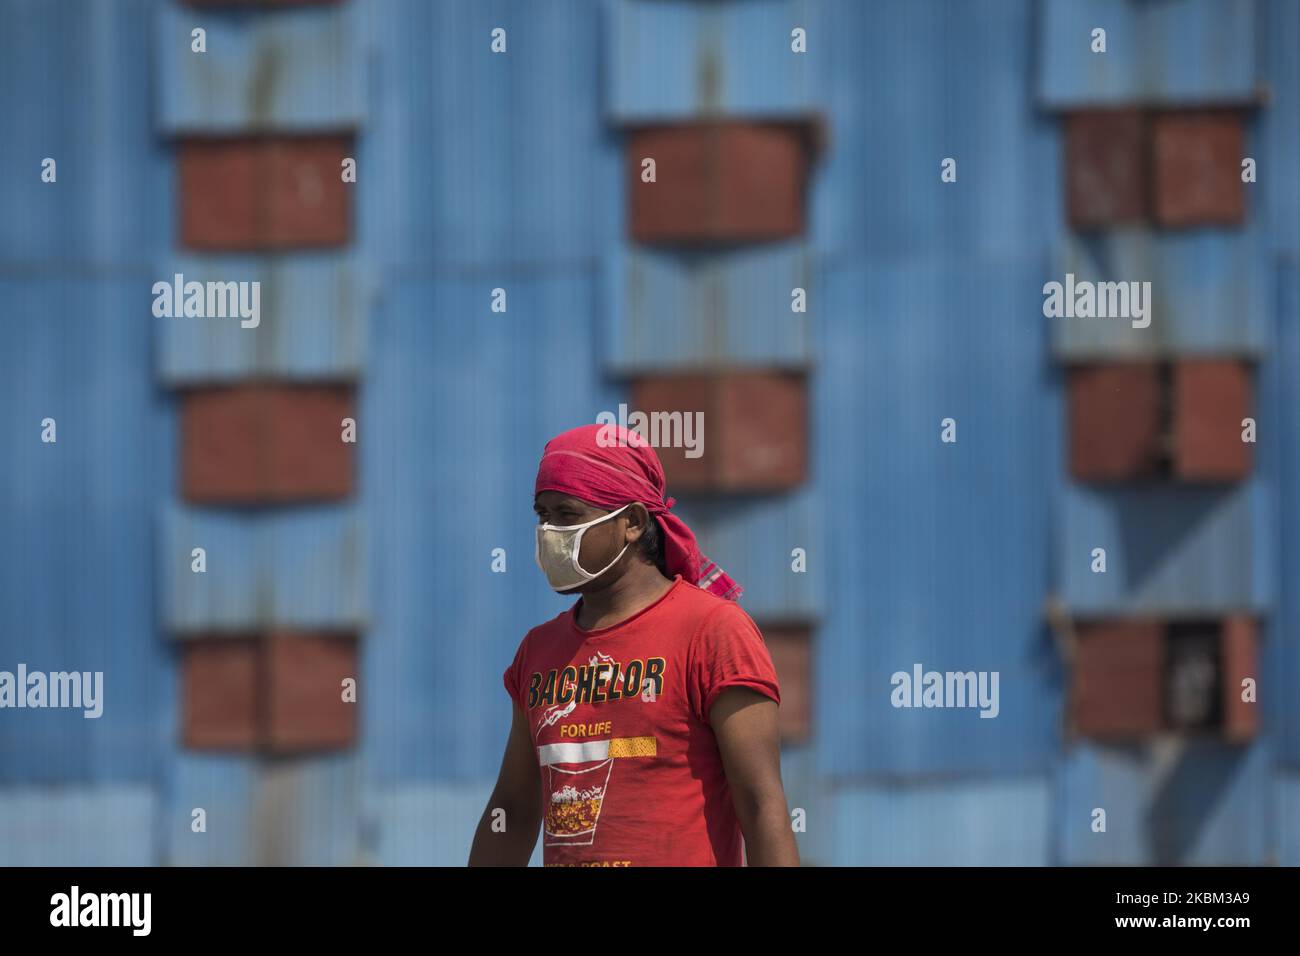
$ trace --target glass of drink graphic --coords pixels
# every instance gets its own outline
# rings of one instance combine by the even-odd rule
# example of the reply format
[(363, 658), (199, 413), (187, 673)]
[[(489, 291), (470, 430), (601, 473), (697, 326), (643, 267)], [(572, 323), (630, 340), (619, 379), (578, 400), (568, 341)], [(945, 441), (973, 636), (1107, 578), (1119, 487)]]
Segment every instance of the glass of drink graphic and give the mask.
[(578, 770), (566, 770), (552, 765), (548, 768), (550, 772), (550, 797), (544, 819), (544, 832), (548, 844), (589, 845), (593, 843), (597, 823), (612, 767), (613, 757)]

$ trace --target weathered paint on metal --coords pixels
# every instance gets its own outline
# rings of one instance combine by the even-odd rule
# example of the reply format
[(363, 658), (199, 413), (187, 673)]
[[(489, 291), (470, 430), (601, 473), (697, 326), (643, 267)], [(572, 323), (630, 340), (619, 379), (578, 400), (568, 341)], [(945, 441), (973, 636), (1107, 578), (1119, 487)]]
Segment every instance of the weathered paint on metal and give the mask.
[(0, 867), (91, 867), (150, 866), (156, 862), (154, 823), (159, 810), (157, 793), (152, 786), (100, 784), (92, 786), (21, 787), (0, 789)]
[[(353, 505), (273, 510), (263, 514), (255, 511), (169, 507), (165, 513), (158, 558), (158, 573), (163, 591), (163, 623), (171, 637), (223, 634), (242, 635), (276, 629), (352, 631), (364, 626), (366, 615), (366, 556), (362, 517)], [(206, 572), (192, 571), (196, 547), (205, 550)]]
[[(1098, 235), (1062, 235), (1049, 274), (1042, 278), (1037, 315), (1052, 328), (1054, 354), (1061, 359), (1213, 355), (1260, 356), (1271, 348), (1272, 277), (1257, 228), (1243, 231), (1210, 229), (1185, 232), (1159, 232), (1141, 229), (1119, 229)], [(1129, 315), (1114, 317), (1046, 317), (1044, 310), (1048, 297), (1047, 282), (1062, 284), (1062, 308), (1069, 274), (1073, 274), (1076, 291), (1082, 282), (1151, 283), (1137, 287), (1147, 313), (1138, 318), (1133, 297), (1129, 296)]]
[[(1037, 97), (1044, 106), (1057, 109), (1102, 103), (1137, 102), (1169, 104), (1250, 101), (1259, 95), (1261, 85), (1256, 61), (1258, 6), (1255, 0), (1180, 0), (1168, 3), (1150, 3), (1143, 0), (1096, 0), (1085, 5), (1069, 0), (1044, 0), (1039, 20)], [(1093, 30), (1105, 29), (1105, 53), (1093, 51)]]
[(239, 755), (194, 754), (178, 748), (170, 756), (163, 788), (166, 798), (165, 816), (159, 821), (163, 834), (158, 864), (168, 866), (248, 866), (254, 855), (251, 797), (255, 784), (257, 763), (255, 758)]
[[(1055, 781), (1056, 810), (1053, 821), (1057, 858), (1061, 865), (1155, 865), (1244, 866), (1265, 864), (1270, 854), (1270, 755), (1265, 744), (1245, 748), (1207, 741), (1158, 737), (1144, 746), (1126, 747), (1079, 746), (1066, 753)], [(1098, 808), (1105, 810), (1105, 831), (1095, 829)]]
[[(1256, 537), (1271, 535), (1269, 527), (1257, 525), (1252, 497), (1261, 493), (1257, 479), (1240, 485), (1186, 485), (1174, 482), (1135, 484), (1110, 488), (1068, 485), (1061, 503), (1057, 560), (1063, 599), (1072, 612), (1090, 615), (1149, 614), (1171, 617), (1221, 614), (1235, 610), (1264, 611), (1268, 600), (1253, 566)], [(1095, 548), (1105, 549), (1105, 573), (1093, 571)]]
[[(179, 754), (174, 761), (168, 786), (164, 848), (158, 861), (165, 866), (345, 866), (366, 862), (361, 851), (361, 771), (356, 754), (267, 761), (240, 756)], [(200, 818), (205, 829), (195, 831)]]
[[(172, 3), (158, 3), (155, 39), (158, 75), (166, 80), (156, 83), (158, 130), (162, 135), (353, 129), (364, 124), (368, 89), (365, 66), (369, 52), (363, 4), (348, 3), (274, 11), (234, 11), (196, 10)], [(194, 52), (192, 30), (206, 30), (206, 52)]]
[(808, 0), (749, 0), (743, 3), (700, 3), (693, 0), (608, 0), (603, 4), (605, 61), (606, 115), (614, 123), (661, 121), (719, 114), (735, 117), (798, 114), (813, 105), (815, 55), (794, 53), (792, 31), (799, 27), (808, 32), (807, 48), (814, 51), (826, 38), (813, 20), (820, 5)]
[[(165, 264), (156, 281), (176, 285), (175, 275), (184, 276), (184, 283), (197, 282), (206, 283), (259, 282), (257, 324), (253, 318), (169, 315), (155, 319), (159, 378), (169, 387), (273, 377), (278, 380), (357, 379), (364, 364), (367, 316), (375, 299), (374, 276), (363, 269), (352, 255), (328, 253), (274, 257), (182, 257)], [(175, 302), (169, 299), (158, 307), (174, 311)]]
[[(606, 363), (612, 372), (626, 374), (659, 369), (713, 368), (731, 365), (767, 365), (775, 367), (807, 367), (811, 362), (811, 324), (820, 306), (812, 262), (805, 242), (794, 242), (716, 253), (657, 251), (631, 246), (614, 249), (604, 260), (601, 319)], [(795, 289), (803, 289), (803, 311), (795, 311)]]

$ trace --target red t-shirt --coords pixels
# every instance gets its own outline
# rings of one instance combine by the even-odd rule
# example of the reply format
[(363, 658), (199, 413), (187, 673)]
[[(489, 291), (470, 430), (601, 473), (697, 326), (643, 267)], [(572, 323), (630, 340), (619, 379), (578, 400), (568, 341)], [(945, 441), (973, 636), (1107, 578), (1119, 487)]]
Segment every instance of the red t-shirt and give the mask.
[(541, 771), (544, 865), (655, 866), (743, 866), (741, 832), (708, 713), (717, 695), (726, 687), (743, 685), (780, 702), (777, 676), (760, 631), (742, 608), (684, 581), (680, 575), (661, 599), (621, 623), (594, 631), (579, 630), (575, 618), (577, 606), (527, 632), (503, 678), (506, 689), (527, 716)]

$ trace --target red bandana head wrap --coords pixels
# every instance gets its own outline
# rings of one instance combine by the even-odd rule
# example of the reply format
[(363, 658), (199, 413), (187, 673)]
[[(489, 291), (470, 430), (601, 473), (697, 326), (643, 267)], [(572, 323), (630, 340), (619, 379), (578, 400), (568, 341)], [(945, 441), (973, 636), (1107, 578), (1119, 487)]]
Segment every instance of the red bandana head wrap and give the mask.
[(676, 500), (665, 495), (665, 476), (657, 454), (642, 436), (621, 426), (594, 424), (567, 430), (546, 444), (536, 477), (535, 494), (547, 490), (563, 493), (602, 508), (615, 509), (631, 502), (640, 502), (657, 521), (663, 534), (665, 564), (669, 576), (680, 574), (686, 581), (732, 601), (740, 599), (742, 588), (700, 552), (694, 535), (686, 524), (670, 511)]

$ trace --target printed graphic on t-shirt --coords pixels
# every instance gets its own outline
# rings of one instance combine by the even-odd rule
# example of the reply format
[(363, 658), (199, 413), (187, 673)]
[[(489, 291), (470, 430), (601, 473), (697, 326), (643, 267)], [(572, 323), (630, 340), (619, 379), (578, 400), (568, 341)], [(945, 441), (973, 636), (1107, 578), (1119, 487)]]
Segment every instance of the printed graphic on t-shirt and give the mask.
[(543, 823), (544, 845), (591, 845), (594, 841), (602, 807), (607, 799), (614, 759), (654, 757), (659, 752), (655, 736), (614, 736), (614, 719), (564, 723), (579, 704), (635, 698), (644, 705), (656, 702), (663, 686), (664, 658), (630, 662), (626, 668), (611, 656), (597, 650), (585, 666), (533, 673), (529, 686), (529, 707), (541, 706), (533, 738), (540, 741), (543, 731), (558, 725), (559, 741), (537, 745), (539, 765), (546, 770), (548, 800)]
[(545, 843), (549, 845), (589, 845), (594, 842), (596, 829), (614, 759), (610, 758), (583, 768), (572, 770), (548, 766), (550, 800), (544, 819)]

